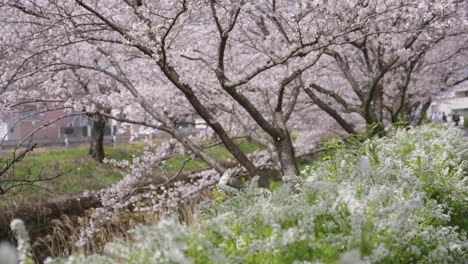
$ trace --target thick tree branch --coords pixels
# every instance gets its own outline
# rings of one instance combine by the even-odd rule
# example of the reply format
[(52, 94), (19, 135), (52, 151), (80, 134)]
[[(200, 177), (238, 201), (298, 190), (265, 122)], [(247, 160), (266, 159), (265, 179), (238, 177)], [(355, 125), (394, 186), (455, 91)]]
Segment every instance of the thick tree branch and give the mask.
[(328, 105), (317, 96), (315, 94), (311, 88), (305, 87), (304, 86), (304, 90), (311, 100), (324, 111), (337, 121), (340, 126), (347, 132), (350, 134), (355, 134), (356, 132), (351, 124), (344, 120), (337, 111), (336, 111)]

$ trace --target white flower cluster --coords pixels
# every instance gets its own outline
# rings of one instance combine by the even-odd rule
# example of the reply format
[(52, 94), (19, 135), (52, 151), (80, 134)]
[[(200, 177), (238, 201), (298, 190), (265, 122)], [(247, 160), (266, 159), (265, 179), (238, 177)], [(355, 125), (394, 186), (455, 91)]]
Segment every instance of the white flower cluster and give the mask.
[[(159, 179), (155, 179), (155, 168), (165, 163), (165, 161), (172, 157), (184, 154), (185, 151), (181, 145), (172, 139), (160, 145), (156, 148), (148, 142), (144, 150), (143, 155), (133, 158), (132, 162), (125, 160), (121, 161), (109, 160), (105, 161), (119, 168), (128, 168), (129, 172), (125, 174), (122, 180), (110, 187), (101, 191), (99, 194), (102, 206), (94, 211), (89, 220), (88, 225), (80, 230), (80, 237), (76, 244), (79, 247), (83, 247), (101, 230), (101, 226), (118, 215), (118, 213), (130, 207), (135, 212), (150, 212), (162, 214), (176, 210), (180, 204), (189, 198), (198, 194), (207, 187), (215, 185), (219, 179), (219, 175), (213, 170), (205, 170), (192, 175), (189, 181), (178, 180), (169, 183), (170, 179), (163, 178)], [(159, 185), (158, 180), (163, 182)]]
[(32, 250), (29, 236), (23, 221), (20, 219), (15, 219), (11, 221), (10, 226), (13, 231), (15, 234), (17, 241), (17, 249), (18, 263), (21, 264), (27, 264), (32, 263), (31, 256), (32, 258)]
[(459, 130), (434, 127), (424, 127), (406, 131), (397, 131), (393, 137), (368, 141), (353, 149), (341, 149), (324, 161), (313, 164), (303, 172), (303, 176), (292, 192), (287, 186), (271, 192), (257, 188), (254, 183), (229, 198), (217, 193), (212, 201), (199, 207), (196, 224), (188, 227), (174, 220), (164, 220), (156, 226), (142, 226), (132, 231), (133, 237), (132, 242), (119, 240), (107, 245), (105, 257), (95, 256), (87, 257), (77, 256), (64, 260), (56, 260), (50, 263), (165, 263), (463, 263), (468, 259), (467, 220), (467, 167), (468, 145)]

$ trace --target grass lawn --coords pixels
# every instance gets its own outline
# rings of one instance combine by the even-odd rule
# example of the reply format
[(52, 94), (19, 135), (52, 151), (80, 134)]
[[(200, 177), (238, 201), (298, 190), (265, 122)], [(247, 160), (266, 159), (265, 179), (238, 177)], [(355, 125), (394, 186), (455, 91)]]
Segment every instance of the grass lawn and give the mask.
[[(0, 207), (25, 203), (30, 203), (44, 201), (48, 199), (62, 196), (76, 194), (84, 190), (97, 190), (111, 185), (122, 178), (122, 171), (107, 164), (101, 164), (89, 158), (87, 154), (88, 150), (88, 145), (83, 145), (78, 147), (70, 149), (66, 151), (62, 148), (52, 147), (43, 147), (36, 149), (20, 162), (13, 167), (10, 173), (14, 173), (16, 178), (21, 178), (30, 177), (30, 179), (52, 177), (58, 174), (66, 172), (64, 175), (54, 180), (37, 183), (40, 188), (27, 186), (9, 193), (0, 198)], [(142, 141), (132, 145), (124, 144), (118, 145), (115, 149), (110, 146), (105, 146), (106, 158), (120, 160), (125, 159), (130, 160), (141, 152), (144, 146)], [(173, 174), (178, 171), (188, 156), (184, 156), (171, 159), (167, 161), (160, 173)], [(220, 161), (232, 159), (232, 155), (221, 145), (206, 150), (211, 156)], [(260, 148), (260, 146), (246, 140), (236, 140), (236, 144), (246, 153), (250, 153)], [(184, 169), (186, 171), (195, 171), (207, 168), (207, 164), (197, 158), (187, 163)], [(9, 152), (5, 150), (0, 160), (5, 159)]]
[[(65, 151), (63, 148), (53, 147), (42, 147), (36, 149), (20, 162), (16, 164), (8, 173), (15, 174), (15, 178), (26, 179), (48, 178), (63, 173), (63, 176), (57, 178), (51, 181), (47, 181), (38, 183), (39, 188), (35, 187), (27, 186), (9, 193), (0, 199), (0, 206), (22, 203), (26, 203), (37, 202), (64, 195), (75, 194), (83, 190), (96, 190), (111, 185), (117, 181), (122, 177), (119, 171), (106, 164), (101, 164), (87, 157), (88, 145), (82, 145)], [(105, 146), (106, 157), (116, 159), (130, 159), (141, 151), (143, 144), (138, 143), (133, 145), (120, 145), (116, 148)], [(6, 150), (2, 156), (2, 160), (6, 158), (10, 153)]]

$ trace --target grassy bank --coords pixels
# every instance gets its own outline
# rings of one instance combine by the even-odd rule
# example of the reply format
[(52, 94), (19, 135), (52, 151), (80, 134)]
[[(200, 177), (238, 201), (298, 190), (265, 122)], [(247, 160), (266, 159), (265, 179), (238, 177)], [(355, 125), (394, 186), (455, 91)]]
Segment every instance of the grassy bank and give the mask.
[[(52, 177), (59, 174), (63, 174), (62, 176), (50, 181), (39, 182), (37, 187), (25, 186), (3, 196), (0, 200), (0, 207), (10, 206), (25, 203), (41, 202), (49, 199), (66, 195), (76, 194), (84, 190), (97, 190), (111, 185), (121, 179), (123, 171), (115, 168), (108, 164), (101, 164), (89, 158), (87, 154), (88, 150), (88, 145), (82, 145), (65, 151), (63, 148), (51, 147), (44, 147), (36, 149), (20, 162), (15, 165), (10, 172), (14, 174), (16, 178), (23, 179), (35, 179)], [(109, 146), (105, 146), (105, 151), (107, 159), (124, 160), (122, 159), (130, 160), (141, 153), (143, 149), (143, 143), (139, 142), (131, 145), (127, 144), (121, 144), (114, 148)], [(157, 173), (172, 175), (179, 170), (183, 163), (187, 160), (188, 156), (183, 156), (168, 160), (163, 168), (157, 168)], [(222, 146), (218, 145), (207, 150), (207, 153), (219, 161), (225, 162), (232, 159), (232, 155)], [(260, 146), (246, 140), (236, 140), (236, 143), (244, 153), (250, 153), (260, 148)], [(199, 159), (192, 159), (185, 166), (185, 171), (195, 171), (207, 168), (207, 165)], [(2, 156), (2, 162), (10, 153), (5, 151)]]
[[(87, 153), (89, 148), (86, 144), (78, 147), (70, 149), (66, 151), (62, 148), (50, 147), (45, 147), (36, 149), (20, 162), (16, 164), (9, 172), (19, 179), (28, 179), (49, 178), (60, 174), (64, 174), (54, 180), (37, 183), (37, 187), (27, 186), (18, 188), (4, 196), (0, 201), (0, 206), (13, 205), (23, 203), (41, 202), (51, 198), (78, 193), (83, 190), (96, 190), (110, 185), (121, 179), (121, 172), (106, 164), (101, 164), (89, 158)], [(140, 143), (132, 145), (120, 145), (115, 148), (105, 146), (106, 155), (110, 158), (115, 159), (130, 159), (141, 151), (143, 145)], [(2, 157), (3, 160), (11, 153), (5, 152)]]

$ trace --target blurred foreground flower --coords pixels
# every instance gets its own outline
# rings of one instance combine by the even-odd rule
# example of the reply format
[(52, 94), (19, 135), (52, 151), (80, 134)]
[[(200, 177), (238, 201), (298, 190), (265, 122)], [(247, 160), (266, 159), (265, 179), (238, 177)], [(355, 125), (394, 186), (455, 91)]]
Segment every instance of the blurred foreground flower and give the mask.
[(30, 242), (30, 239), (23, 221), (20, 219), (14, 219), (10, 224), (11, 229), (13, 230), (17, 240), (18, 245), (17, 247), (18, 263), (21, 264), (30, 264), (34, 263), (31, 258), (32, 256), (32, 250)]

